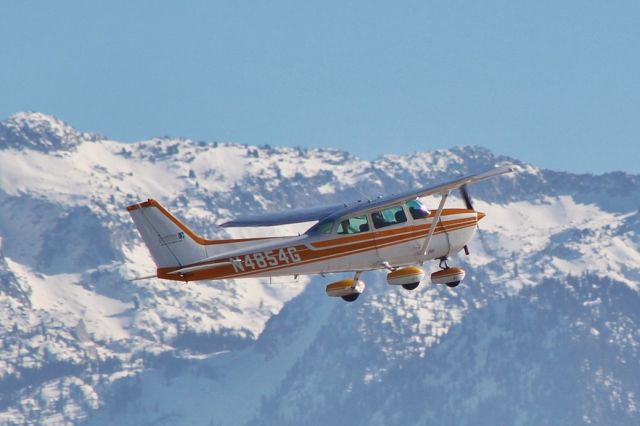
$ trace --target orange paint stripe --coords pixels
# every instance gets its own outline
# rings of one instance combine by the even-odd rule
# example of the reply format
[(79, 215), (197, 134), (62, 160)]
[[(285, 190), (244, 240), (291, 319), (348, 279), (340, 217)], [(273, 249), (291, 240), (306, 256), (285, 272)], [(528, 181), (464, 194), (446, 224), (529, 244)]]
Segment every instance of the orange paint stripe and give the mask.
[[(336, 257), (359, 253), (376, 249), (404, 243), (414, 240), (424, 238), (424, 231), (420, 230), (408, 233), (404, 233), (393, 236), (389, 236), (383, 240), (378, 240), (366, 241), (347, 246), (335, 247), (323, 250), (315, 251), (310, 250), (304, 246), (296, 246), (298, 252), (304, 260), (298, 263), (281, 265), (262, 269), (237, 273), (243, 275), (248, 275), (258, 271), (262, 272), (264, 271), (268, 272), (294, 266), (317, 262), (323, 260), (328, 260)], [(433, 235), (439, 235), (445, 232), (450, 232), (468, 227), (475, 226), (475, 222), (472, 220), (459, 224), (454, 227), (448, 227), (446, 231), (443, 229), (437, 230)], [(227, 261), (230, 259), (217, 259), (214, 261), (210, 261), (212, 264)], [(203, 261), (186, 267), (206, 264)]]
[[(379, 240), (400, 234), (406, 234), (418, 232), (427, 233), (431, 225), (432, 224), (425, 224), (423, 225), (404, 227), (382, 231), (377, 231), (373, 233), (369, 232), (358, 236), (358, 238), (350, 237), (345, 237), (335, 238), (330, 240), (315, 242), (309, 245), (314, 248), (325, 248), (339, 246), (343, 246), (354, 241), (360, 241)], [(439, 222), (436, 226), (436, 231), (446, 231), (454, 229), (457, 225), (464, 224), (475, 223), (476, 219), (472, 217), (468, 218), (455, 219), (444, 222)]]
[[(301, 262), (242, 272), (234, 272), (232, 266), (227, 268), (221, 267), (215, 269), (220, 272), (216, 275), (213, 270), (208, 270), (200, 271), (187, 275), (188, 280), (213, 279), (220, 279), (237, 278), (254, 275), (258, 273), (271, 272), (297, 266), (310, 264), (333, 259), (339, 257), (361, 253), (379, 248), (385, 248), (391, 246), (408, 242), (419, 239), (424, 238), (424, 236), (421, 232), (420, 235), (408, 237), (398, 238), (383, 244), (367, 244), (366, 247), (360, 247), (348, 250), (326, 250), (330, 253), (310, 252), (317, 255), (311, 258), (306, 259)], [(455, 230), (475, 226), (475, 222), (471, 225), (460, 226)], [(167, 279), (180, 280), (186, 280), (173, 276), (168, 276)], [(171, 269), (162, 271), (166, 273), (177, 269), (172, 267)], [(299, 252), (304, 251), (303, 246), (297, 247)], [(445, 231), (435, 231), (436, 235), (443, 233)], [(226, 269), (230, 269), (228, 274), (223, 271)], [(159, 278), (162, 272), (158, 269)]]
[(265, 240), (282, 238), (284, 237), (270, 238), (256, 238), (234, 239), (226, 239), (212, 240), (206, 239), (197, 234), (163, 207), (160, 203), (153, 199), (148, 199), (147, 201), (128, 206), (127, 209), (129, 212), (143, 208), (155, 207), (191, 238), (199, 244), (204, 245), (212, 245), (242, 242)]
[[(476, 211), (474, 210), (462, 208), (447, 208), (442, 210), (441, 217), (449, 215), (452, 215), (468, 213), (475, 213)], [(428, 216), (426, 217), (429, 217), (434, 218), (435, 216), (436, 210), (431, 210)]]
[[(358, 254), (364, 252), (378, 248), (386, 248), (395, 245), (406, 243), (415, 240), (421, 239), (426, 237), (421, 233), (417, 236), (413, 236), (395, 239), (391, 241), (381, 244), (376, 244), (370, 245), (366, 248), (362, 248), (346, 251), (332, 251), (332, 254), (320, 256), (317, 258), (311, 259), (291, 265), (284, 265), (281, 267), (275, 267), (271, 269), (264, 269), (259, 271), (269, 271), (282, 269), (291, 266), (295, 266), (303, 264), (314, 263), (319, 261), (328, 260), (346, 255)], [(475, 222), (471, 225), (460, 226), (452, 230), (457, 230), (469, 227), (475, 226)], [(445, 231), (436, 231), (434, 235), (442, 234)], [(451, 229), (446, 232), (452, 231)]]
[(460, 268), (459, 268), (453, 267), (455, 268), (451, 268), (435, 272), (432, 274), (432, 278), (446, 278), (457, 275), (463, 272)]
[(357, 234), (352, 236), (348, 236), (340, 237), (334, 239), (323, 241), (314, 242), (312, 245), (313, 247), (322, 248), (327, 247), (338, 244), (345, 244), (350, 243), (356, 241), (360, 241), (367, 240), (373, 238), (373, 233), (368, 231), (366, 232)]
[(390, 278), (398, 278), (416, 275), (424, 272), (420, 270), (414, 270), (410, 269), (406, 270), (405, 269), (401, 269), (401, 270), (394, 271), (389, 273), (388, 276)]
[[(247, 271), (246, 275), (259, 271), (269, 271), (276, 270), (296, 265), (300, 265), (329, 259), (350, 254), (354, 254), (378, 248), (383, 248), (417, 239), (424, 238), (424, 233), (422, 229), (417, 229), (419, 230), (407, 233), (396, 233), (397, 235), (388, 237), (384, 239), (379, 239), (352, 244), (348, 246), (332, 247), (328, 249), (315, 251), (310, 250), (304, 246), (299, 246), (295, 248), (304, 260), (294, 264), (286, 264), (258, 270)], [(454, 227), (449, 227), (445, 230), (441, 229), (435, 231), (434, 235), (438, 235), (444, 232), (449, 232), (476, 225), (473, 219), (463, 223), (459, 224)], [(217, 263), (223, 261), (229, 261), (229, 259), (217, 259), (210, 263)], [(187, 267), (204, 264), (201, 262), (195, 264), (184, 266)]]
[[(143, 208), (155, 207), (191, 238), (199, 244), (204, 245), (213, 245), (274, 239), (283, 237), (270, 238), (266, 237), (259, 238), (227, 239), (212, 240), (204, 238), (193, 231), (181, 221), (174, 216), (159, 203), (155, 200), (150, 198), (146, 201), (128, 206), (127, 211), (132, 211)], [(368, 241), (374, 238), (384, 237), (401, 233), (413, 232), (423, 229), (427, 233), (431, 224), (413, 226), (408, 228), (404, 227), (396, 229), (382, 231), (368, 232), (358, 235), (338, 238), (327, 241), (320, 241), (309, 245), (315, 248), (322, 248), (334, 246), (338, 244), (343, 245), (351, 242), (364, 241)], [(476, 221), (476, 218), (465, 218), (446, 221), (440, 221), (436, 226), (436, 231), (442, 228), (448, 231), (454, 229), (448, 227), (453, 224), (470, 220)], [(443, 210), (441, 217), (451, 215), (470, 213), (474, 213), (474, 210), (452, 208)], [(435, 213), (432, 211), (428, 217), (434, 217)]]
[(328, 285), (326, 288), (327, 291), (339, 289), (349, 288), (349, 287), (353, 286), (353, 279), (345, 279), (338, 281)]
[(452, 273), (444, 274), (434, 275), (433, 278), (448, 278), (459, 274), (459, 272), (456, 272)]

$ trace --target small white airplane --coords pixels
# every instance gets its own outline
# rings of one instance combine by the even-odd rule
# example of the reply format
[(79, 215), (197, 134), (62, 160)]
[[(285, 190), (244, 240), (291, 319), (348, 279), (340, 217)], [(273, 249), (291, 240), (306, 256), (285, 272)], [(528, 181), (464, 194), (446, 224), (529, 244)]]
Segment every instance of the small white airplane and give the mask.
[[(126, 207), (157, 265), (156, 277), (170, 280), (183, 281), (289, 276), (343, 272), (353, 272), (355, 277), (337, 281), (326, 286), (327, 296), (339, 297), (349, 302), (355, 301), (364, 290), (365, 284), (360, 278), (362, 272), (379, 269), (388, 269), (387, 281), (391, 285), (399, 285), (408, 290), (415, 290), (426, 274), (421, 266), (425, 260), (440, 260), (439, 270), (431, 274), (431, 282), (456, 287), (466, 274), (461, 268), (447, 266), (448, 257), (462, 250), (469, 254), (467, 244), (476, 232), (477, 224), (486, 214), (474, 210), (467, 189), (467, 185), (514, 171), (514, 167), (504, 166), (435, 186), (422, 188), (399, 194), (366, 201), (238, 218), (220, 226), (225, 227), (257, 227), (316, 221), (315, 225), (299, 236), (221, 240), (207, 240), (194, 232), (153, 199)], [(467, 208), (444, 208), (448, 195), (457, 188), (461, 191)], [(417, 198), (440, 194), (440, 203), (435, 211), (429, 211)]]

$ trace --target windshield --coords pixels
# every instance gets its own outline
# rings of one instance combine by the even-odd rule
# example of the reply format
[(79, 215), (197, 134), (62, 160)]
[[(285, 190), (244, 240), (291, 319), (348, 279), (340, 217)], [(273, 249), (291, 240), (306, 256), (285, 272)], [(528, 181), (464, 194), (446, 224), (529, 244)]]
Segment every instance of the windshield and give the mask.
[(328, 219), (320, 222), (315, 225), (309, 229), (309, 230), (305, 233), (309, 235), (314, 234), (327, 234), (331, 232), (334, 224), (333, 220)]
[(421, 219), (425, 218), (429, 215), (429, 211), (427, 207), (418, 200), (414, 198), (406, 203), (410, 213), (413, 219)]

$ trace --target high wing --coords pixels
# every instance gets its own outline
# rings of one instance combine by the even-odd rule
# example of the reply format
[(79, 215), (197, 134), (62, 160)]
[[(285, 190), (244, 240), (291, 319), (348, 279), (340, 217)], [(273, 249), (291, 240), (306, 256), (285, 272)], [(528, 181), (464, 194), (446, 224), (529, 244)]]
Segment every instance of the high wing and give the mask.
[(259, 226), (274, 226), (286, 224), (316, 221), (320, 220), (343, 208), (345, 204), (338, 204), (334, 205), (313, 208), (293, 210), (238, 217), (235, 219), (218, 226), (222, 227), (236, 227)]
[[(390, 205), (421, 197), (440, 194), (441, 195), (466, 185), (472, 184), (497, 176), (515, 171), (517, 169), (512, 166), (503, 166), (478, 174), (466, 176), (446, 183), (433, 186), (410, 190), (399, 194), (395, 194), (376, 200), (375, 204), (375, 208), (383, 208)], [(363, 211), (370, 208), (362, 208)]]
[(463, 186), (475, 183), (516, 170), (514, 166), (503, 166), (481, 173), (464, 177), (442, 184), (410, 190), (399, 194), (395, 194), (373, 200), (364, 201), (348, 204), (343, 204), (300, 210), (296, 210), (241, 217), (219, 226), (223, 227), (260, 226), (270, 226), (311, 221), (318, 221), (329, 218), (336, 218), (348, 215), (356, 215), (361, 212), (367, 212), (371, 210), (380, 209), (416, 198), (439, 194), (443, 195)]

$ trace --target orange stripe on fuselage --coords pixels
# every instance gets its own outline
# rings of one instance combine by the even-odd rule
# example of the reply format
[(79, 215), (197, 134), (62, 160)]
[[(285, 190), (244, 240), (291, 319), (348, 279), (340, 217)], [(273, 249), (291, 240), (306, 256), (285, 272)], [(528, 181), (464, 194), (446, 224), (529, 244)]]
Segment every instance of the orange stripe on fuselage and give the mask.
[[(271, 272), (293, 267), (329, 260), (343, 256), (352, 255), (374, 250), (378, 248), (384, 248), (399, 244), (407, 243), (414, 240), (418, 240), (425, 237), (421, 232), (418, 236), (412, 236), (408, 238), (401, 238), (382, 244), (376, 244), (374, 243), (363, 246), (359, 244), (355, 247), (341, 247), (342, 250), (329, 250), (321, 252), (305, 250), (305, 246), (298, 246), (296, 247), (303, 260), (300, 262), (282, 265), (274, 267), (258, 269), (242, 272), (236, 272), (232, 266), (221, 266), (214, 269), (199, 271), (187, 274), (182, 278), (176, 277), (176, 275), (165, 275), (169, 272), (176, 270), (176, 268), (165, 268), (164, 270), (158, 269), (158, 277), (175, 280), (188, 281), (194, 281), (208, 279), (228, 279), (246, 277), (254, 275), (258, 273)], [(305, 258), (304, 251), (317, 255), (310, 258)], [(438, 235), (443, 233), (443, 231), (436, 231), (433, 235)], [(458, 228), (460, 229), (468, 227), (474, 226), (476, 224)]]
[[(427, 232), (432, 224), (426, 223), (412, 226), (405, 226), (397, 228), (387, 229), (373, 232), (369, 231), (353, 235), (343, 236), (329, 240), (315, 242), (309, 245), (313, 248), (322, 248), (342, 246), (352, 242), (376, 240), (400, 234), (405, 234), (416, 232)], [(465, 218), (448, 220), (444, 226), (441, 220), (436, 226), (436, 231), (449, 231), (450, 227), (456, 226), (461, 223), (465, 223), (471, 221), (475, 223), (476, 219), (473, 217)], [(463, 213), (469, 213), (473, 210), (458, 209), (451, 210), (459, 210)], [(453, 214), (460, 214), (459, 212)]]
[[(368, 232), (364, 235), (335, 238), (331, 240), (318, 242), (309, 245), (313, 250), (303, 244), (295, 247), (303, 261), (240, 272), (236, 272), (232, 265), (224, 266), (218, 266), (214, 269), (198, 271), (187, 274), (182, 278), (166, 274), (179, 268), (170, 268), (158, 269), (158, 277), (176, 280), (191, 280), (232, 278), (248, 276), (260, 273), (269, 272), (327, 260), (342, 256), (355, 254), (404, 243), (423, 238), (428, 231), (430, 223), (416, 226), (398, 228), (375, 232)], [(434, 235), (475, 226), (477, 221), (475, 217), (471, 217), (438, 222)], [(231, 260), (229, 259), (215, 259), (216, 263)], [(472, 211), (461, 209), (452, 209), (467, 213)], [(327, 246), (326, 248), (319, 248), (320, 245)]]

